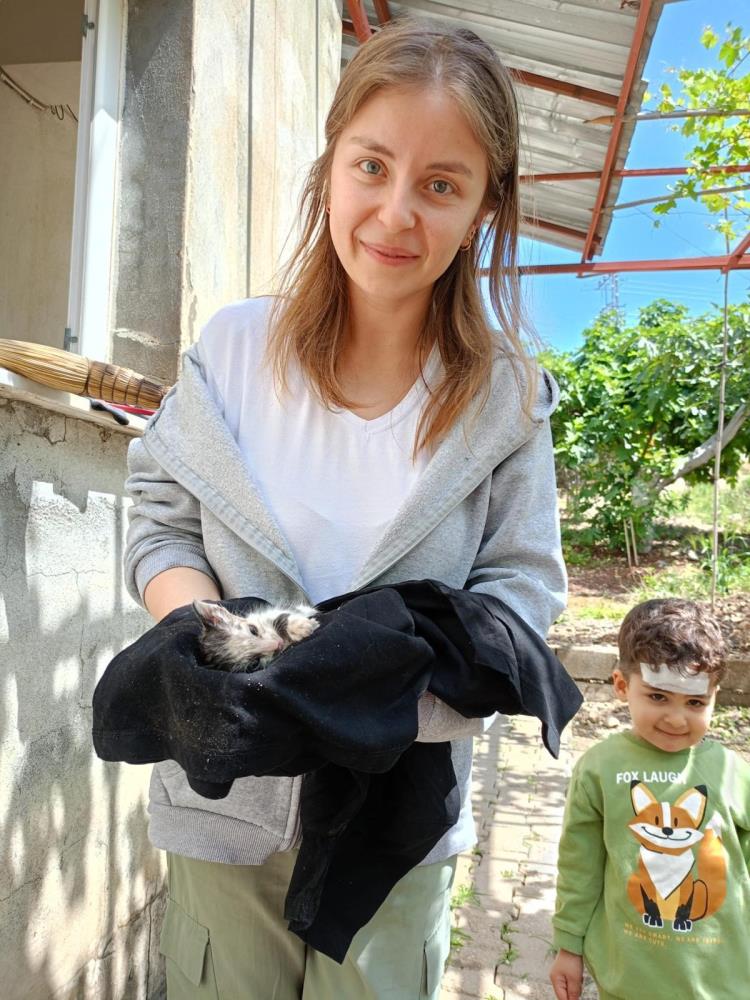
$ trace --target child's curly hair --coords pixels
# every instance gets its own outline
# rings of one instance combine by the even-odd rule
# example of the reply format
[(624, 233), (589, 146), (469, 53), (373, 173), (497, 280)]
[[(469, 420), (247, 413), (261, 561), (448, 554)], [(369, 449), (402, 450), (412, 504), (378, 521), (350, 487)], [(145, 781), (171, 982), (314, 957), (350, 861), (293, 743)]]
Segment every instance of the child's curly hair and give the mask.
[(633, 607), (622, 622), (618, 635), (619, 657), (619, 668), (627, 678), (643, 662), (654, 666), (663, 664), (682, 673), (688, 668), (709, 674), (712, 685), (719, 683), (725, 674), (725, 647), (718, 621), (708, 609), (693, 601), (677, 598), (647, 600)]

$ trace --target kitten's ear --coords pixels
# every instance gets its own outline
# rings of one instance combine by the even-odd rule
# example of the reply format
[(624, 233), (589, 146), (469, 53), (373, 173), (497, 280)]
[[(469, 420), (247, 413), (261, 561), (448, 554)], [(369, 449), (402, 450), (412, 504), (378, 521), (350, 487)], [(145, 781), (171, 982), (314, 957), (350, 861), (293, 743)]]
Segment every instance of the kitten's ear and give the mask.
[(223, 607), (218, 604), (206, 601), (194, 600), (192, 603), (193, 608), (198, 617), (206, 627), (219, 628), (229, 626), (234, 616)]

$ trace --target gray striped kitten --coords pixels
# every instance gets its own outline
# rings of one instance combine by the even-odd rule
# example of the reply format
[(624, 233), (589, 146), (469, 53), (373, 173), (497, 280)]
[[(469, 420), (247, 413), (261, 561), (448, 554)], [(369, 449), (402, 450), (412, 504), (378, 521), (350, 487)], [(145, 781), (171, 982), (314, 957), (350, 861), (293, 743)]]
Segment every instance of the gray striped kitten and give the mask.
[(289, 646), (311, 635), (318, 627), (315, 609), (302, 604), (287, 608), (261, 606), (242, 615), (235, 615), (220, 605), (206, 601), (194, 600), (193, 608), (204, 627), (199, 644), (207, 665), (230, 672), (251, 672), (265, 668), (272, 659)]

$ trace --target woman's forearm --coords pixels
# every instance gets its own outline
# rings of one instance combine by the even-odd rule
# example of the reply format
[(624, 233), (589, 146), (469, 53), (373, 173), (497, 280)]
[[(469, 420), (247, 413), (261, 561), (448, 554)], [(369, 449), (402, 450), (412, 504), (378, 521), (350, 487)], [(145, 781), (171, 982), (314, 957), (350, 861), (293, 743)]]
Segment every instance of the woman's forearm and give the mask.
[(186, 567), (174, 567), (158, 574), (149, 581), (143, 593), (143, 602), (149, 613), (158, 621), (162, 619), (174, 609), (190, 603), (195, 599), (208, 600), (218, 600), (221, 596), (214, 580), (198, 570)]

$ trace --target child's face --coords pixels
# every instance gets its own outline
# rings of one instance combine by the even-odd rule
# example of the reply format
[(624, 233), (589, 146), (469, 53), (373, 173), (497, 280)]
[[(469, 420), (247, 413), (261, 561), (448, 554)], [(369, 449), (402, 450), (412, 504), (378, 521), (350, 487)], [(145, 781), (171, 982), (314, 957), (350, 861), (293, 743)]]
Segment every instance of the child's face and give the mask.
[(614, 670), (613, 675), (614, 690), (618, 699), (628, 704), (634, 733), (659, 749), (668, 752), (677, 752), (698, 744), (709, 728), (716, 698), (716, 685), (711, 686), (705, 695), (678, 693), (653, 687), (645, 683), (638, 672), (633, 672), (628, 679), (620, 670)]

